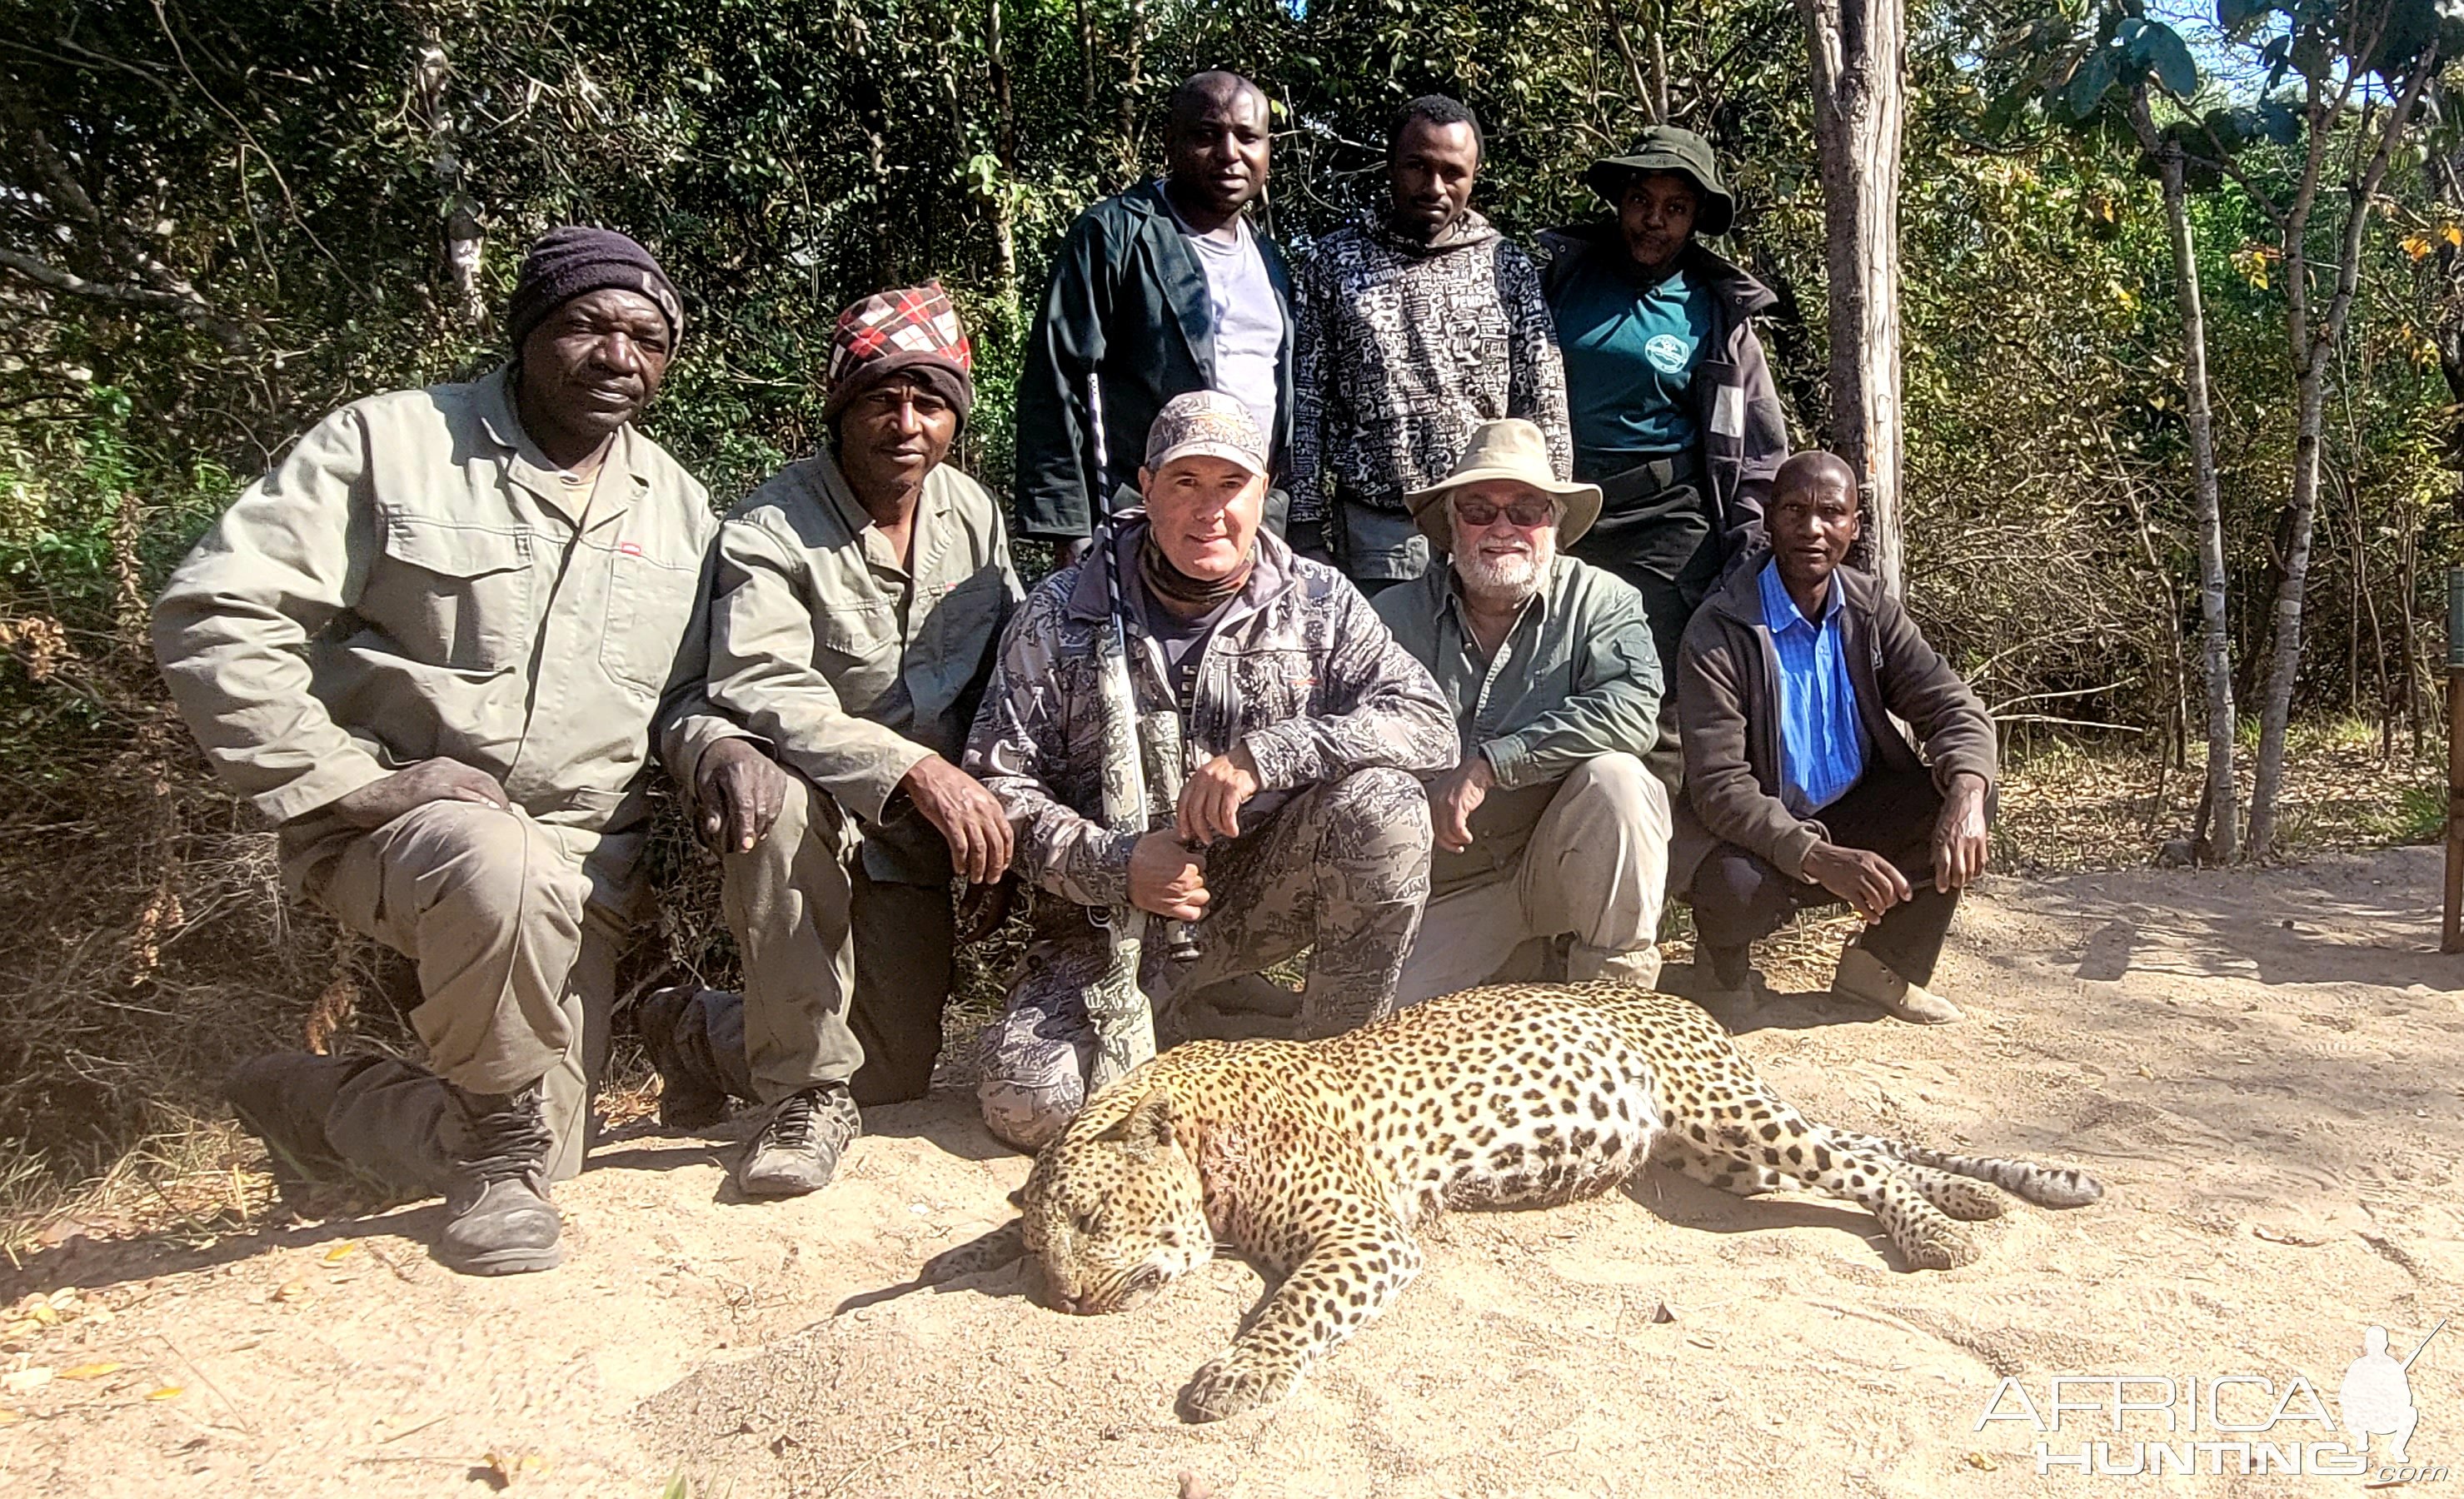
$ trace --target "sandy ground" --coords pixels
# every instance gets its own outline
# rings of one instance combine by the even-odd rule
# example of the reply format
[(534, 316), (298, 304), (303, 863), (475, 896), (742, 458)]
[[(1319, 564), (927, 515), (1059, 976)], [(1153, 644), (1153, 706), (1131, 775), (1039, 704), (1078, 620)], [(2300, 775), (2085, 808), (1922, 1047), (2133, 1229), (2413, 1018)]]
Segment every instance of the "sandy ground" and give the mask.
[[(1940, 986), (1969, 1007), (1967, 1025), (1926, 1030), (1870, 1020), (1800, 994), (1769, 1008), (1740, 1045), (1812, 1116), (1943, 1143), (2088, 1165), (2110, 1185), (2102, 1205), (2060, 1215), (2024, 1207), (1983, 1228), (1984, 1260), (1950, 1273), (1906, 1273), (1861, 1211), (1804, 1194), (1740, 1202), (1654, 1170), (1605, 1199), (1545, 1212), (1459, 1215), (1433, 1227), (1422, 1278), (1281, 1409), (1199, 1428), (1174, 1418), (1174, 1395), (1261, 1295), (1256, 1272), (1223, 1260), (1133, 1314), (1081, 1320), (1043, 1308), (1025, 1266), (1000, 1263), (1006, 1197), (1027, 1167), (979, 1130), (962, 1092), (874, 1114), (833, 1187), (803, 1203), (742, 1204), (723, 1186), (726, 1143), (633, 1133), (561, 1194), (572, 1258), (559, 1273), (493, 1282), (452, 1276), (424, 1257), (436, 1207), (228, 1238), (206, 1248), (81, 1245), (28, 1267), (9, 1293), (46, 1293), (0, 1317), (0, 1491), (15, 1494), (656, 1495), (679, 1474), (693, 1495), (1239, 1495), (2350, 1492), (2353, 1480), (2037, 1476), (2028, 1425), (1976, 1423), (2005, 1375), (2041, 1405), (2054, 1375), (2307, 1376), (2331, 1408), (2367, 1323), (2386, 1325), (2400, 1357), (2464, 1302), (2463, 960), (2434, 953), (2435, 851), (2414, 848), (2270, 873), (2139, 872), (1993, 883), (1963, 912)], [(2453, 1463), (2456, 1476), (2415, 1489), (2464, 1492), (2464, 1324), (2413, 1365), (2414, 1462)], [(2074, 1415), (2051, 1442), (2060, 1451), (2110, 1431)]]

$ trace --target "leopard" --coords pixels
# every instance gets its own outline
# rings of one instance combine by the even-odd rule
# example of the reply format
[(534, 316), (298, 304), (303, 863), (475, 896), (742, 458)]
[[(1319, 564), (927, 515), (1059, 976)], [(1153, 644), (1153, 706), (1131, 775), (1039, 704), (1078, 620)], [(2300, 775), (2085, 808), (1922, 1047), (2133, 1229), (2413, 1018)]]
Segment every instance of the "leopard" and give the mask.
[(1425, 1001), (1344, 1034), (1313, 1040), (1192, 1040), (1149, 1060), (1097, 1094), (1038, 1156), (1018, 1197), (1023, 1249), (1041, 1266), (1047, 1304), (1067, 1314), (1098, 1314), (1136, 1309), (1227, 1248), (1279, 1279), (1225, 1351), (1199, 1367), (1177, 1402), (1185, 1420), (1211, 1423), (1286, 1400), (1314, 1364), (1390, 1306), (1424, 1265), (1414, 1231), (1446, 1209), (1544, 1207), (1609, 1191), (1653, 1162), (1741, 1197), (1801, 1184), (1862, 1206), (1878, 1219), (1908, 1270), (1947, 1270), (1973, 1262), (1981, 1250), (1961, 1224), (2000, 1216), (2013, 1195), (2047, 1208), (2083, 1207), (2103, 1196), (2103, 1184), (2082, 1170), (1944, 1151), (1808, 1120), (1762, 1080), (1716, 1018), (1688, 999), (1615, 982), (1494, 985)]

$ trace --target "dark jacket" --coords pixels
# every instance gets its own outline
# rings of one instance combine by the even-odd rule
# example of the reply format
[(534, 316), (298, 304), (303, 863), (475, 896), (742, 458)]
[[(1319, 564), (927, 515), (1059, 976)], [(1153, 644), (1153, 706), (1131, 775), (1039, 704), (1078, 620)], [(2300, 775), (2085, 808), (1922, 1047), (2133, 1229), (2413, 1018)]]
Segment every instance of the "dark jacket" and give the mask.
[[(1775, 474), (1791, 451), (1785, 412), (1750, 318), (1777, 305), (1777, 297), (1741, 268), (1694, 242), (1680, 259), (1679, 268), (1700, 279), (1712, 294), (1714, 323), (1707, 344), (1723, 351), (1721, 357), (1701, 359), (1692, 378), (1691, 390), (1706, 487), (1729, 559), (1764, 544), (1764, 508)], [(1626, 254), (1615, 221), (1546, 231), (1538, 239), (1544, 294), (1553, 309), (1575, 271), (1593, 254)]]
[[(1683, 637), (1675, 673), (1684, 760), (1684, 791), (1692, 811), (1711, 839), (1739, 846), (1801, 879), (1804, 856), (1829, 834), (1818, 820), (1799, 819), (1782, 804), (1778, 661), (1764, 616), (1758, 578), (1765, 557), (1756, 554), (1738, 567), (1695, 615)], [(1996, 735), (1988, 711), (1956, 671), (1929, 646), (1901, 605), (1868, 574), (1842, 566), (1834, 573), (1832, 586), (1843, 589), (1842, 640), (1860, 719), (1873, 750), (1866, 769), (1926, 774), (1946, 793), (1956, 773), (1976, 773), (1992, 792), (1996, 776)], [(1891, 719), (1905, 720), (1924, 746), (1922, 758)]]
[[(1074, 223), (1056, 258), (1024, 353), (1018, 389), (1013, 499), (1017, 534), (1054, 542), (1090, 535), (1089, 494), (1111, 495), (1134, 482), (1149, 425), (1173, 397), (1213, 384), (1213, 329), (1206, 277), (1155, 182), (1091, 205)], [(1288, 444), (1292, 417), (1293, 317), (1291, 277), (1279, 249), (1252, 225), (1262, 260), (1283, 308), (1286, 329), (1277, 373), (1278, 430), (1271, 437), (1279, 474)], [(1089, 378), (1100, 387), (1103, 463), (1089, 411)]]

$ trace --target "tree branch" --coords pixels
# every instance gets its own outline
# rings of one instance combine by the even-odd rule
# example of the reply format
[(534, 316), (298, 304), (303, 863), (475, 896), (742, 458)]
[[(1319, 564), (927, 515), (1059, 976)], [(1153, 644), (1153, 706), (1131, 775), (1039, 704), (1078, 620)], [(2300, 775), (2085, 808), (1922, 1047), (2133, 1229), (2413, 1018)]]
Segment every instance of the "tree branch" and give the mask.
[(248, 342), (244, 330), (221, 316), (208, 304), (196, 298), (147, 287), (119, 285), (94, 281), (20, 252), (0, 249), (0, 270), (12, 272), (44, 290), (113, 305), (170, 314), (211, 334), (228, 348), (238, 349)]

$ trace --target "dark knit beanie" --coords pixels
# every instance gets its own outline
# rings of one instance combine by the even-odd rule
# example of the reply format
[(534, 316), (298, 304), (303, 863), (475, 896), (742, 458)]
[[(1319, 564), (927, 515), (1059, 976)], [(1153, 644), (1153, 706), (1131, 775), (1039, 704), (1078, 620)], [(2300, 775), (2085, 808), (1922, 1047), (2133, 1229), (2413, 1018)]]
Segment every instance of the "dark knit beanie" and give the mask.
[(970, 414), (974, 398), (971, 345), (958, 315), (937, 279), (920, 286), (883, 292), (858, 301), (842, 311), (835, 326), (825, 376), (825, 419), (834, 421), (857, 396), (895, 375), (907, 374), (923, 381), (950, 403), (962, 424)]
[(644, 293), (658, 307), (668, 325), (671, 345), (680, 341), (686, 319), (675, 289), (649, 250), (622, 232), (589, 227), (568, 226), (552, 229), (535, 241), (526, 253), (506, 313), (506, 328), (512, 348), (517, 354), (530, 333), (555, 309), (575, 298), (599, 290), (614, 288)]

